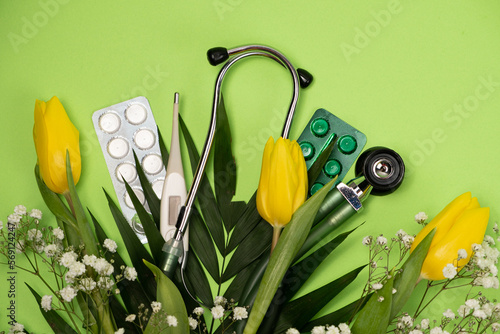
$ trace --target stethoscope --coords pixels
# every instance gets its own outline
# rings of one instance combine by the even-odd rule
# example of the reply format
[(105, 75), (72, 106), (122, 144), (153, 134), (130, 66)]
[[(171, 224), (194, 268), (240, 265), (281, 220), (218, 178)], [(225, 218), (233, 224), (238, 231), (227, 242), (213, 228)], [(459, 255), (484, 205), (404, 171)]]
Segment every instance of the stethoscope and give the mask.
[(160, 267), (169, 278), (173, 277), (181, 257), (181, 276), (184, 283), (184, 277), (183, 273), (187, 262), (187, 252), (184, 251), (183, 241), (183, 237), (188, 225), (189, 219), (197, 192), (203, 176), (210, 153), (216, 129), (217, 109), (220, 103), (222, 82), (229, 69), (238, 61), (251, 56), (261, 56), (273, 59), (287, 69), (292, 76), (293, 84), (293, 92), (291, 102), (286, 117), (281, 136), (284, 138), (288, 138), (299, 95), (299, 87), (305, 88), (309, 86), (313, 79), (312, 75), (304, 69), (296, 69), (286, 57), (280, 52), (270, 47), (261, 45), (248, 45), (229, 49), (218, 47), (208, 50), (207, 55), (209, 61), (211, 65), (215, 66), (225, 62), (216, 79), (214, 93), (211, 118), (208, 132), (199, 162), (190, 188), (185, 203), (181, 208), (177, 219), (175, 235), (165, 243), (162, 249), (164, 253), (163, 259)]

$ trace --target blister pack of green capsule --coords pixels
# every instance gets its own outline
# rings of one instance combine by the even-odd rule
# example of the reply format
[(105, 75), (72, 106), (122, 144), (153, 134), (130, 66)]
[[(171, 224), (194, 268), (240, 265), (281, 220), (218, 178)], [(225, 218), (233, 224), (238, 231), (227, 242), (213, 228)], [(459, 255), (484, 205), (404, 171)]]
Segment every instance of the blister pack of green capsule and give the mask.
[(324, 109), (318, 109), (314, 114), (297, 140), (301, 147), (306, 163), (307, 168), (310, 168), (324, 150), (328, 148), (330, 144), (334, 143), (332, 151), (324, 164), (321, 172), (315, 181), (309, 185), (310, 196), (337, 175), (338, 177), (335, 185), (341, 182), (361, 152), (366, 143), (366, 136), (361, 132), (331, 113)]

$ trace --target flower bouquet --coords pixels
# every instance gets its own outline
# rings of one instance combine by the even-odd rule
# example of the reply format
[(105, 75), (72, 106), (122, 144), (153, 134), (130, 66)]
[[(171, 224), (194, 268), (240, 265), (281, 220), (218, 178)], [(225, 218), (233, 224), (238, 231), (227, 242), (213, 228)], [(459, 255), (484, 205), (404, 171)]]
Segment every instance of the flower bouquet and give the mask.
[[(48, 102), (36, 101), (34, 139), (38, 158), (35, 173), (41, 195), (57, 222), (57, 226), (46, 225), (40, 211), (17, 206), (0, 230), (2, 242), (1, 252), (7, 266), (17, 266), (16, 255), (25, 257), (29, 267), (17, 267), (37, 276), (45, 287), (43, 292), (29, 287), (42, 314), (55, 333), (340, 333), (370, 334), (375, 333), (481, 333), (500, 331), (500, 304), (472, 287), (498, 289), (498, 251), (494, 237), (484, 236), (489, 218), (489, 209), (480, 207), (478, 200), (467, 193), (456, 198), (428, 223), (425, 213), (418, 213), (414, 220), (425, 226), (416, 237), (400, 230), (391, 239), (380, 235), (349, 242), (362, 242), (368, 249), (366, 264), (349, 272), (342, 273), (331, 282), (306, 294), (300, 294), (300, 289), (322, 263), (354, 230), (339, 234), (319, 247), (313, 247), (326, 235), (313, 232), (326, 223), (333, 230), (342, 224), (324, 210), (334, 179), (307, 200), (308, 179), (318, 166), (307, 171), (300, 148), (296, 142), (281, 138), (276, 141), (270, 138), (265, 147), (258, 191), (247, 201), (234, 200), (236, 185), (236, 166), (231, 147), (231, 132), (223, 101), (219, 105), (213, 156), (213, 184), (205, 174), (200, 184), (199, 196), (190, 218), (190, 255), (170, 279), (160, 269), (164, 240), (159, 232), (160, 202), (138, 162), (136, 167), (146, 198), (148, 211), (128, 185), (127, 190), (148, 239), (148, 247), (142, 244), (109, 194), (105, 194), (121, 240), (112, 240), (106, 235), (98, 218), (81, 203), (75, 187), (81, 172), (77, 130), (71, 123), (61, 103), (55, 96)], [(422, 311), (440, 294), (449, 289), (462, 289), (464, 293), (463, 305), (455, 310), (448, 309), (434, 319), (422, 318)], [(368, 272), (368, 279), (356, 300), (334, 311), (318, 317), (318, 313), (344, 289), (351, 289), (350, 283), (363, 271)], [(181, 119), (180, 125), (194, 173), (200, 157), (187, 126)], [(9, 333), (31, 333), (35, 324), (19, 324), (12, 319)], [(404, 306), (410, 298), (422, 300), (416, 310), (407, 311)], [(422, 279), (428, 283), (425, 292), (419, 297), (413, 289)], [(164, 165), (168, 164), (168, 151), (160, 139)]]

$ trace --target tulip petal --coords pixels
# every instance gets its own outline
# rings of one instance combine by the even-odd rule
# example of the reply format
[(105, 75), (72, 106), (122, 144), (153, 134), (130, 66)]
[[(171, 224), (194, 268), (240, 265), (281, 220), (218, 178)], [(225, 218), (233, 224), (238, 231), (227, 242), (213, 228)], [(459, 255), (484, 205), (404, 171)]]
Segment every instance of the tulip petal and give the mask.
[(430, 248), (433, 248), (448, 232), (455, 221), (471, 203), (471, 192), (466, 192), (456, 198), (451, 202), (428, 224), (419, 232), (414, 241), (410, 250), (411, 253), (416, 247), (425, 237), (431, 231), (437, 226), (437, 229)]
[(74, 182), (77, 183), (80, 177), (81, 171), (81, 161), (79, 145), (79, 132), (71, 122), (58, 98), (54, 97), (46, 103), (42, 101), (37, 100), (35, 104), (35, 122), (33, 134), (42, 179), (51, 190), (57, 193), (61, 193), (68, 191), (68, 187), (66, 173), (66, 152), (69, 152), (71, 163)]
[(275, 144), (272, 136), (266, 144), (263, 155), (261, 175), (259, 183), (259, 188), (257, 192), (257, 208), (261, 216), (274, 227), (283, 227), (289, 222), (294, 211), (305, 201), (307, 193), (307, 170), (301, 149), (297, 142), (280, 137)]
[(472, 244), (481, 244), (485, 233), (489, 218), (489, 208), (485, 208), (477, 208), (466, 210), (457, 220), (453, 226), (437, 245), (431, 246), (427, 256), (422, 267), (421, 277), (430, 280), (440, 280), (445, 279), (443, 272), (443, 268), (450, 263), (457, 265), (458, 249), (466, 249), (468, 257), (458, 262), (458, 270), (469, 262), (472, 252)]

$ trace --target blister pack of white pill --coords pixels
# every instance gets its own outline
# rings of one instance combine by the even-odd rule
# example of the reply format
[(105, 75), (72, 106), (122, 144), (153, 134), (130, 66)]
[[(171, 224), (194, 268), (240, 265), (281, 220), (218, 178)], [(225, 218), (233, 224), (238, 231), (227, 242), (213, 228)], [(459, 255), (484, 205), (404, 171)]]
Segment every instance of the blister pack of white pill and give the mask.
[(139, 178), (136, 171), (133, 153), (134, 151), (145, 173), (147, 178), (158, 197), (161, 196), (165, 175), (165, 170), (159, 146), (157, 127), (148, 100), (141, 96), (93, 112), (92, 118), (96, 133), (101, 146), (102, 150), (122, 212), (143, 244), (148, 242), (125, 186), (124, 179), (129, 184), (138, 198), (149, 212)]

